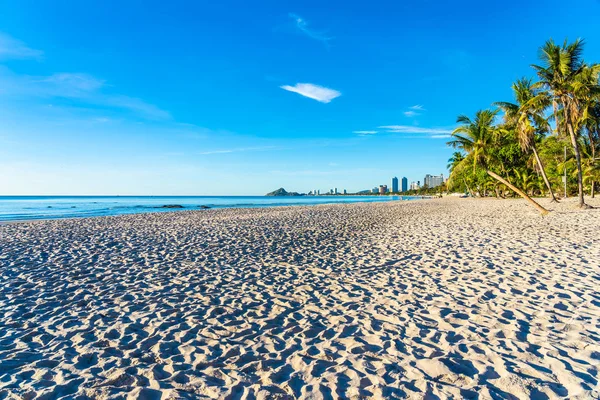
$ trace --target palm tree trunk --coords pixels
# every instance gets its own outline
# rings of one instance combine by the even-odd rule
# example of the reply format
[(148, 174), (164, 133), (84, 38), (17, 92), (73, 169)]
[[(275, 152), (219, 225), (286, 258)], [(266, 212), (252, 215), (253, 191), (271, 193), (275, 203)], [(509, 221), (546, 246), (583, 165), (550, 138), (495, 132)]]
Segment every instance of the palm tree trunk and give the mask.
[(591, 183), (591, 198), (595, 198), (595, 181), (592, 180)]
[(575, 156), (576, 160), (578, 180), (578, 184), (579, 208), (588, 208), (584, 201), (583, 184), (581, 158), (579, 150), (579, 146), (574, 132), (573, 127), (569, 120), (567, 119), (566, 123), (569, 133), (574, 151)]
[(556, 101), (553, 101), (553, 111), (555, 122), (555, 128), (557, 137), (561, 136), (560, 135), (559, 125), (558, 114), (558, 109), (557, 111), (558, 105)]
[(489, 170), (486, 170), (487, 174), (507, 186), (522, 197), (532, 204), (542, 215), (546, 215), (550, 212), (535, 201), (525, 193), (513, 185), (503, 178), (493, 172)]
[(464, 183), (466, 188), (471, 196), (471, 197), (475, 197), (474, 193), (473, 192), (468, 185), (465, 179), (463, 177), (463, 181)]
[(537, 163), (540, 169), (541, 174), (546, 185), (550, 193), (552, 202), (558, 202), (553, 192), (552, 188), (548, 179), (542, 162), (538, 154), (535, 144), (532, 147), (533, 152)]

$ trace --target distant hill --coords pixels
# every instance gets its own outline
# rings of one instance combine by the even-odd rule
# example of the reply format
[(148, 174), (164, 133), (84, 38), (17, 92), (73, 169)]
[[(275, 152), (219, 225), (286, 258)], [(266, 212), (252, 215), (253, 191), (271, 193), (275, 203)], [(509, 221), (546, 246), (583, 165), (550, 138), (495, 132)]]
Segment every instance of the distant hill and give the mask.
[(266, 194), (266, 196), (303, 196), (303, 194), (295, 192), (287, 192), (284, 188), (280, 188), (272, 192)]

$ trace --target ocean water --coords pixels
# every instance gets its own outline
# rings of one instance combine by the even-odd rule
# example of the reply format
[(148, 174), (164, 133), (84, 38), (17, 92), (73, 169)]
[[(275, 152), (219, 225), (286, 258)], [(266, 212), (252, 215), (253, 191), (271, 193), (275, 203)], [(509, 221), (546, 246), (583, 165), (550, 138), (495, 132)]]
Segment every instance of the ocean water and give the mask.
[[(343, 203), (366, 202), (376, 202), (419, 199), (421, 197), (401, 196), (314, 196), (292, 197), (240, 196), (0, 196), (0, 221), (71, 218), (143, 213), (152, 212), (172, 212), (199, 209), (201, 205), (213, 208), (246, 208)], [(161, 208), (166, 205), (180, 205), (184, 207), (179, 209)]]

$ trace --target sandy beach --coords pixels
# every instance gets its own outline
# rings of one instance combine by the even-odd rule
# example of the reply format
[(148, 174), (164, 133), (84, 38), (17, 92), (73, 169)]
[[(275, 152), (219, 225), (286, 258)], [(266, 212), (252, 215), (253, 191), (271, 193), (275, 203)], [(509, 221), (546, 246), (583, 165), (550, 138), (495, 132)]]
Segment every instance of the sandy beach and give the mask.
[(423, 201), (253, 209), (212, 210), (0, 224), (0, 399), (210, 398), (287, 399), (476, 398), (512, 399), (592, 398), (600, 393), (600, 209), (580, 211), (572, 198), (557, 205), (541, 200), (553, 212), (544, 218), (521, 200), (440, 199)]

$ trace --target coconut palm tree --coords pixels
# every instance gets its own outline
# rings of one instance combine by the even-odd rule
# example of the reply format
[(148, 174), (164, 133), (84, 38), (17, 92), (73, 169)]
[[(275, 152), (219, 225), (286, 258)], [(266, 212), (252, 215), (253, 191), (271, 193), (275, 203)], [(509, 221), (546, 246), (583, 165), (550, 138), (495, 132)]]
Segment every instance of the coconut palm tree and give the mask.
[(600, 141), (600, 87), (598, 84), (598, 76), (600, 73), (600, 65), (596, 64), (585, 68), (580, 75), (575, 90), (580, 106), (580, 115), (578, 129), (580, 129), (582, 138), (582, 168), (583, 184), (589, 183), (591, 187), (591, 192), (590, 196), (594, 198), (595, 190), (595, 184), (598, 180), (597, 173), (598, 164), (600, 164), (600, 159), (598, 156)]
[(464, 157), (463, 153), (459, 152), (454, 152), (451, 157), (448, 161), (447, 168), (449, 170), (450, 174), (458, 164), (463, 161), (465, 157)]
[(473, 164), (473, 170), (478, 166), (484, 169), (488, 175), (511, 189), (529, 202), (544, 215), (548, 213), (546, 209), (533, 200), (528, 195), (508, 181), (492, 171), (494, 159), (493, 158), (494, 149), (498, 146), (498, 137), (504, 132), (493, 123), (499, 110), (479, 110), (473, 120), (463, 114), (457, 118), (457, 123), (462, 124), (452, 132), (453, 139), (447, 144), (453, 147), (460, 149), (466, 152), (467, 156), (465, 161), (470, 160)]
[(600, 158), (594, 158), (595, 150), (595, 143), (586, 138), (586, 140), (582, 140), (581, 147), (584, 157), (582, 161), (582, 168), (583, 182), (590, 185), (590, 197), (595, 198), (595, 185), (600, 179)]
[[(550, 98), (539, 96), (538, 91), (533, 87), (532, 80), (527, 78), (522, 78), (513, 83), (512, 88), (515, 96), (516, 104), (508, 102), (498, 102), (493, 104), (504, 110), (504, 117), (506, 125), (515, 126), (521, 148), (525, 152), (532, 151), (539, 169), (553, 202), (558, 202), (555, 196), (548, 178), (543, 164), (537, 150), (536, 142), (538, 138), (550, 130), (548, 122), (544, 116), (544, 111), (550, 104)], [(530, 101), (537, 96), (539, 97), (535, 103)]]
[(447, 186), (449, 190), (453, 190), (457, 189), (462, 190), (464, 186), (465, 193), (470, 193), (471, 197), (475, 197), (475, 192), (470, 188), (474, 185), (473, 176), (471, 169), (471, 165), (465, 158), (464, 154), (460, 152), (454, 152), (452, 157), (449, 159), (449, 163), (447, 166), (450, 171), (449, 177), (447, 181)]
[[(579, 39), (569, 44), (566, 40), (562, 46), (558, 45), (551, 39), (540, 49), (540, 58), (542, 65), (532, 65), (541, 81), (535, 86), (546, 90), (548, 92), (541, 92), (532, 103), (545, 101), (549, 94), (553, 107), (558, 133), (561, 134), (560, 124), (557, 108), (560, 107), (562, 112), (562, 124), (567, 129), (565, 134), (569, 136), (576, 160), (578, 184), (579, 207), (588, 208), (584, 200), (581, 157), (578, 140), (579, 132), (577, 127), (581, 125), (582, 111), (580, 100), (582, 96), (595, 95), (597, 83), (597, 75), (600, 70), (595, 66), (587, 67), (582, 58), (584, 41)], [(593, 78), (595, 74), (595, 81), (585, 78)]]

